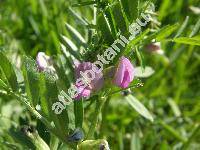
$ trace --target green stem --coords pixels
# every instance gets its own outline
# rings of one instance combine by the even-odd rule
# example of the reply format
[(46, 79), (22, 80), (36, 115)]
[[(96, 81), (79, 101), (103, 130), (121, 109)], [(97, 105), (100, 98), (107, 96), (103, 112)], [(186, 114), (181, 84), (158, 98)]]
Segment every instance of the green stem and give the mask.
[(20, 102), (26, 106), (31, 113), (45, 125), (49, 130), (50, 131), (55, 135), (64, 143), (69, 144), (67, 145), (71, 147), (72, 146), (68, 143), (67, 143), (65, 139), (59, 135), (59, 134), (55, 129), (55, 127), (51, 125), (51, 123), (33, 108), (27, 100), (27, 99), (11, 91), (8, 92), (14, 97), (17, 98)]
[(104, 103), (106, 101), (106, 97), (102, 97), (98, 100), (96, 100), (96, 104), (95, 111), (93, 115), (93, 118), (88, 132), (87, 135), (86, 139), (92, 139), (92, 138), (94, 134), (95, 129), (98, 122), (98, 117), (100, 113)]
[(48, 146), (38, 134), (39, 133), (34, 133), (26, 135), (30, 138), (31, 142), (35, 145), (37, 150), (50, 150), (49, 146)]
[(52, 134), (51, 133), (50, 145), (50, 149), (53, 150), (57, 150), (59, 145), (59, 139), (55, 136)]

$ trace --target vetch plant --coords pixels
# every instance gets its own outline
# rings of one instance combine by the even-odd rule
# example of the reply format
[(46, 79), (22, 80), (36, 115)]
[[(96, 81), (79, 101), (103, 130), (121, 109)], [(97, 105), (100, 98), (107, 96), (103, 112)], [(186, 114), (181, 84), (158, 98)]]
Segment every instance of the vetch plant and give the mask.
[[(93, 142), (96, 147), (102, 149), (109, 149), (108, 144), (105, 140), (97, 140), (96, 142), (92, 140), (95, 132), (101, 110), (113, 91), (113, 87), (119, 86), (120, 88), (127, 89), (133, 80), (134, 76), (134, 69), (132, 64), (127, 57), (126, 59), (123, 55), (126, 45), (129, 44), (129, 40), (124, 36), (120, 35), (117, 39), (113, 41), (113, 44), (102, 53), (101, 50), (97, 55), (98, 61), (88, 60), (86, 58), (82, 57), (76, 51), (72, 52), (75, 47), (70, 40), (66, 37), (62, 48), (63, 52), (56, 60), (51, 58), (42, 52), (38, 53), (35, 61), (28, 57), (24, 57), (24, 65), (23, 69), (25, 92), (25, 96), (22, 96), (22, 93), (13, 93), (11, 89), (4, 87), (15, 97), (24, 103), (35, 116), (42, 121), (49, 131), (65, 144), (72, 148), (84, 149), (88, 149)], [(84, 103), (90, 100), (94, 98), (96, 105), (95, 111), (88, 129), (84, 129), (83, 125), (84, 115)], [(72, 75), (72, 79), (64, 78), (65, 74), (64, 68), (61, 67), (63, 63), (68, 65), (71, 70), (69, 73)], [(79, 40), (80, 35), (77, 35), (77, 32), (72, 27), (68, 28), (73, 36), (77, 36), (76, 39)], [(132, 26), (132, 33), (127, 29), (126, 33), (134, 34), (135, 37), (139, 32), (133, 32), (134, 28)], [(106, 76), (106, 70), (112, 72), (109, 76)], [(67, 49), (73, 48), (69, 52), (71, 51), (71, 54), (67, 54)], [(101, 16), (101, 11), (99, 14), (95, 14), (95, 17)], [(71, 87), (68, 90), (68, 94), (66, 93), (67, 87)], [(39, 105), (41, 109), (34, 109)], [(2, 53), (2, 58), (6, 59), (6, 58)], [(74, 78), (76, 84), (72, 84)], [(84, 55), (87, 57), (87, 51)], [(114, 83), (115, 85), (110, 85), (110, 83)], [(15, 76), (14, 71), (12, 76)], [(100, 37), (104, 38), (102, 34)], [(68, 85), (64, 83), (69, 82)], [(84, 137), (84, 130), (86, 137)], [(135, 85), (138, 84), (136, 81)], [(113, 67), (109, 68), (111, 66), (115, 66)], [(147, 24), (148, 20), (145, 25)]]

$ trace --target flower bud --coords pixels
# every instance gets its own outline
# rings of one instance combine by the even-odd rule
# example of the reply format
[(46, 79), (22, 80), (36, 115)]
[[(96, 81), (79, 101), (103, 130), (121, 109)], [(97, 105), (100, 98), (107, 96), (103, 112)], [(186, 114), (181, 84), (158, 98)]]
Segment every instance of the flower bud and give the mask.
[(134, 77), (134, 68), (130, 61), (126, 58), (125, 57), (121, 57), (117, 68), (115, 74), (114, 79), (113, 83), (114, 81), (114, 84), (122, 88), (127, 88), (132, 81), (133, 81)]

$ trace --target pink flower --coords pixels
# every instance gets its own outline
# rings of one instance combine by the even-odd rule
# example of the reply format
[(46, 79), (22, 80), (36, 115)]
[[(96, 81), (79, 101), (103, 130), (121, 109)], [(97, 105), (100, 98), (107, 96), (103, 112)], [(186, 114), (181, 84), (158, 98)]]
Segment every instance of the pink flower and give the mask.
[(130, 61), (126, 58), (122, 56), (120, 59), (118, 66), (115, 73), (114, 79), (113, 83), (114, 81), (114, 84), (122, 88), (127, 88), (132, 81), (133, 81), (134, 77), (134, 68)]
[(54, 70), (53, 65), (51, 61), (51, 58), (43, 52), (39, 52), (36, 57), (36, 61), (37, 65), (39, 71), (53, 71), (51, 72), (55, 71), (55, 68)]
[[(79, 82), (75, 84), (79, 91), (79, 95), (75, 98), (77, 99), (80, 99), (82, 97), (88, 98), (91, 94), (93, 92), (100, 90), (102, 88), (104, 81), (103, 77), (103, 73), (102, 72), (98, 73), (94, 72), (92, 69), (94, 66), (97, 69), (99, 69), (90, 62), (85, 62), (79, 63), (75, 62), (75, 78), (77, 82), (79, 78), (80, 79), (83, 79), (82, 74), (84, 74), (85, 73), (87, 77), (91, 79), (87, 86), (83, 86), (83, 83), (79, 83)], [(93, 80), (92, 77), (91, 72), (93, 75)]]
[(78, 96), (74, 98), (78, 100), (81, 99), (82, 97), (85, 98), (89, 98), (91, 94), (91, 89), (89, 88), (83, 88), (79, 86), (76, 85), (78, 89), (79, 94), (78, 95)]

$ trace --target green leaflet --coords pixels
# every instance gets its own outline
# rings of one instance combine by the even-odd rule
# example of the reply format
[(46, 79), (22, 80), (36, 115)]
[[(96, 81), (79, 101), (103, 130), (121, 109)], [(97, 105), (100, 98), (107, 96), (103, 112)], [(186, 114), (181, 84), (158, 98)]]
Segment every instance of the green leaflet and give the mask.
[(135, 67), (135, 71), (133, 72), (135, 72), (135, 76), (141, 78), (145, 78), (149, 77), (156, 72), (150, 67), (148, 66), (144, 67), (146, 68), (139, 67)]
[(123, 35), (126, 31), (127, 32), (128, 29), (125, 18), (123, 17), (123, 13), (121, 7), (119, 3), (117, 3), (112, 6), (112, 11), (114, 18), (114, 20), (119, 31), (120, 30), (122, 33)]
[(40, 90), (39, 83), (39, 73), (37, 69), (37, 67), (35, 61), (30, 58), (29, 58), (25, 56), (24, 58), (23, 69), (24, 80), (25, 84), (25, 88), (28, 98), (29, 99), (31, 104), (35, 107), (37, 104), (39, 100), (39, 88)]
[(126, 98), (127, 101), (133, 108), (134, 109), (141, 115), (147, 119), (153, 122), (154, 119), (153, 118), (149, 111), (148, 111), (142, 103), (133, 96), (132, 95), (128, 95)]
[(80, 45), (85, 46), (86, 44), (86, 42), (82, 35), (74, 28), (70, 25), (67, 23), (66, 22), (66, 27), (68, 32), (73, 40), (73, 42), (77, 45), (79, 45), (82, 46)]
[(89, 24), (87, 20), (86, 19), (81, 17), (78, 13), (76, 13), (73, 9), (69, 8), (68, 10), (69, 12), (75, 19), (79, 24), (86, 26)]
[(0, 52), (0, 66), (4, 74), (9, 85), (13, 91), (17, 91), (18, 89), (18, 85), (17, 78), (15, 72), (11, 63), (8, 59), (3, 53), (4, 52)]
[(169, 26), (169, 25), (160, 30), (161, 31), (157, 34), (156, 39), (158, 41), (162, 41), (163, 40), (172, 34), (179, 26), (180, 25), (177, 24), (173, 25)]
[(101, 32), (102, 38), (103, 36), (104, 42), (105, 42), (110, 45), (112, 44), (114, 40), (112, 36), (111, 26), (108, 21), (104, 14), (103, 13), (99, 13), (97, 17), (97, 24), (98, 28)]
[(77, 46), (68, 38), (66, 36), (62, 36), (63, 45), (61, 45), (63, 48), (61, 50), (65, 56), (71, 55), (75, 57), (76, 59), (80, 60), (80, 58), (81, 58), (79, 53), (78, 50)]
[(104, 13), (105, 17), (108, 22), (110, 27), (111, 33), (114, 39), (118, 38), (117, 37), (117, 33), (118, 31), (117, 30), (116, 23), (114, 19), (114, 17), (112, 11), (110, 7), (107, 7), (107, 8)]
[(135, 21), (138, 16), (139, 8), (138, 3), (139, 5), (140, 0), (119, 0), (122, 6), (122, 8), (128, 19), (130, 23), (132, 23), (134, 19)]
[(184, 37), (176, 38), (172, 40), (173, 42), (185, 44), (192, 45), (200, 46), (200, 36), (195, 36), (197, 37), (187, 38), (189, 37)]

